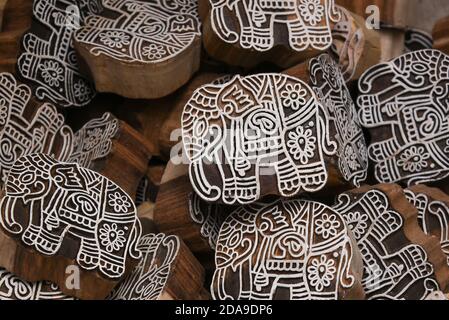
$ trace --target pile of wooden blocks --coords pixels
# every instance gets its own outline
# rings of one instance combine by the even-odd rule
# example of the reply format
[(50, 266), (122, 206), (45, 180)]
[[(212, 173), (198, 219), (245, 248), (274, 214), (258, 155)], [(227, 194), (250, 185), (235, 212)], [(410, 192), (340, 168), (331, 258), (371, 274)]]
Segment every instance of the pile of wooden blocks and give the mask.
[(0, 0), (0, 300), (109, 299), (267, 300), (340, 299), (449, 300), (449, 0), (79, 0)]

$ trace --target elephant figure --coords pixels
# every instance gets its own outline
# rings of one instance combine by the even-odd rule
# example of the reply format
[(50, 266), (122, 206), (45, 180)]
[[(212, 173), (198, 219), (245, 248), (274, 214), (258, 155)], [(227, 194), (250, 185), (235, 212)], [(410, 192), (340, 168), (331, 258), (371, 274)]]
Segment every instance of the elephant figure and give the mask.
[[(197, 9), (196, 0), (175, 0), (171, 1), (161, 0), (147, 2), (131, 0), (103, 0), (104, 15), (94, 15), (87, 18), (84, 26), (76, 32), (75, 38), (78, 43), (88, 45), (91, 53), (98, 56), (102, 54), (126, 62), (158, 63), (172, 58), (192, 45), (194, 41), (200, 37), (200, 23)], [(110, 15), (114, 16), (119, 18), (110, 18)]]
[(58, 162), (48, 156), (41, 154), (33, 154), (18, 159), (11, 170), (5, 188), (6, 193), (0, 203), (1, 225), (10, 236), (19, 239), (26, 246), (44, 255), (52, 256), (60, 253), (63, 240), (67, 237), (78, 239), (79, 245), (76, 254), (76, 262), (83, 270), (98, 270), (105, 278), (118, 279), (124, 275), (127, 259), (140, 259), (140, 252), (137, 247), (141, 232), (141, 226), (136, 214), (136, 209), (131, 198), (118, 186), (106, 178), (77, 164)]
[(354, 275), (362, 270), (356, 270), (357, 262), (357, 248), (353, 243), (350, 232), (342, 218), (330, 208), (315, 202), (296, 200), (277, 200), (270, 202), (260, 202), (238, 208), (226, 219), (220, 231), (217, 243), (215, 256), (216, 268), (212, 281), (211, 290), (213, 298), (221, 300), (228, 299), (273, 300), (336, 299), (349, 296), (349, 291), (356, 290), (359, 283)]
[(337, 23), (340, 19), (340, 15), (336, 8), (333, 0), (282, 0), (278, 1), (266, 0), (209, 0), (211, 8), (211, 20), (212, 28), (217, 36), (222, 40), (228, 43), (238, 43), (243, 49), (252, 49), (260, 51), (267, 51), (280, 44), (289, 45), (292, 50), (301, 51), (311, 48), (323, 51), (329, 48), (332, 42), (331, 27), (332, 22)]
[(449, 57), (438, 50), (423, 50), (405, 54), (387, 63), (379, 64), (366, 71), (360, 80), (359, 85), (361, 95), (358, 99), (359, 113), (362, 125), (370, 130), (373, 140), (368, 149), (369, 157), (376, 163), (375, 174), (378, 181), (383, 183), (402, 182), (411, 185), (441, 180), (449, 175)]
[(0, 73), (0, 172), (1, 184), (5, 183), (10, 170), (16, 160), (23, 156), (35, 153), (42, 153), (51, 154), (59, 160), (66, 161), (72, 153), (73, 133), (70, 127), (66, 126), (63, 115), (59, 113), (53, 105), (48, 104), (44, 104), (38, 107), (36, 111), (30, 112), (29, 103), (32, 95), (29, 87), (18, 83), (12, 74), (4, 73)]
[[(74, 16), (82, 22), (87, 15), (98, 12), (101, 8), (100, 0), (88, 0), (79, 5), (77, 0), (35, 0), (33, 7), (33, 16), (36, 20), (34, 28), (24, 35), (22, 43), (22, 52), (18, 59), (17, 65), (19, 74), (33, 84), (34, 93), (38, 99), (49, 101), (64, 107), (81, 106), (87, 105), (95, 95), (95, 90), (89, 81), (80, 74), (72, 39), (75, 29), (73, 20)], [(76, 8), (75, 13), (72, 8)]]
[(396, 233), (403, 233), (404, 221), (401, 215), (390, 207), (389, 199), (382, 191), (375, 189), (356, 196), (352, 194), (343, 194), (339, 196), (338, 203), (334, 208), (346, 222), (354, 235), (362, 255), (364, 268), (362, 284), (368, 299), (417, 300), (426, 298), (431, 292), (439, 290), (439, 286), (436, 280), (432, 264), (428, 260), (426, 252), (422, 247), (403, 240)]
[(171, 275), (172, 268), (178, 256), (181, 244), (177, 236), (161, 234), (147, 234), (141, 237), (138, 247), (143, 255), (138, 265), (129, 276), (128, 276), (116, 286), (107, 299), (110, 300), (157, 300), (164, 291), (166, 283)]
[(183, 141), (185, 152), (190, 162), (190, 179), (196, 193), (207, 202), (218, 202), (231, 205), (252, 203), (267, 194), (277, 194), (287, 197), (294, 196), (301, 191), (314, 192), (323, 188), (327, 182), (328, 174), (324, 160), (324, 156), (330, 156), (336, 154), (337, 144), (329, 139), (329, 117), (309, 86), (300, 80), (286, 75), (276, 74), (261, 74), (244, 77), (237, 76), (223, 85), (207, 85), (197, 89), (185, 107), (182, 117)]

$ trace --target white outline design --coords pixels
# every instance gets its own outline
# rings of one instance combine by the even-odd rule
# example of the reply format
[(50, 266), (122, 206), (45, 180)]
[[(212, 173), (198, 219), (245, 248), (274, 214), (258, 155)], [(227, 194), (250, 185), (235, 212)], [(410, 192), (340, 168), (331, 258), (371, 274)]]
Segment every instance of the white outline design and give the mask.
[[(350, 289), (357, 283), (352, 266), (353, 257), (357, 249), (352, 247), (352, 242), (347, 226), (340, 216), (332, 209), (319, 203), (299, 200), (277, 200), (271, 203), (256, 203), (236, 209), (225, 221), (220, 231), (215, 255), (216, 267), (211, 287), (213, 299), (229, 299), (237, 300), (244, 299), (263, 300), (280, 299), (300, 300), (307, 299), (336, 299), (341, 298), (342, 289)], [(316, 233), (319, 221), (328, 219), (334, 222), (328, 237), (324, 238)]]

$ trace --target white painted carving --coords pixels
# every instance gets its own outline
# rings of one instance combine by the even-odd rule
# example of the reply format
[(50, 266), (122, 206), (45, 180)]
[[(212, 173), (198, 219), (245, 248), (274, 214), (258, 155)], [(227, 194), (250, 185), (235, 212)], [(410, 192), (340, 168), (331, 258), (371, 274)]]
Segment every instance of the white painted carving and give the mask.
[(180, 248), (180, 242), (178, 237), (174, 236), (167, 236), (163, 234), (147, 234), (142, 237), (137, 247), (143, 254), (140, 262), (136, 269), (116, 287), (107, 299), (114, 300), (157, 300), (163, 291), (172, 270), (172, 265), (176, 259)]
[(211, 290), (214, 299), (252, 299), (256, 300), (287, 299), (297, 300), (310, 299), (334, 299), (341, 298), (342, 289), (352, 288), (356, 283), (352, 262), (355, 253), (347, 226), (341, 217), (330, 208), (318, 203), (298, 200), (278, 200), (271, 203), (257, 203), (239, 208), (226, 219), (221, 229), (217, 243), (215, 260), (217, 267), (212, 281)]
[(447, 262), (449, 266), (449, 207), (443, 202), (430, 199), (425, 193), (416, 193), (409, 190), (404, 190), (407, 198), (418, 210), (418, 220), (421, 227), (426, 234), (431, 235), (439, 235), (439, 239), (443, 252), (447, 257)]
[(73, 15), (68, 13), (73, 6), (77, 6), (81, 22), (90, 14), (97, 13), (102, 9), (99, 0), (34, 0), (33, 17), (41, 24), (43, 28), (32, 28), (24, 37), (22, 43), (22, 51), (17, 64), (20, 75), (32, 85), (34, 94), (38, 99), (52, 102), (60, 106), (66, 107), (87, 105), (95, 94), (95, 90), (89, 81), (80, 74), (75, 51), (73, 45), (72, 37), (75, 30), (73, 26)]
[(340, 213), (352, 231), (355, 237), (363, 258), (364, 270), (362, 284), (368, 299), (417, 300), (426, 298), (432, 291), (439, 290), (439, 286), (435, 279), (433, 267), (428, 260), (425, 250), (420, 246), (409, 242), (396, 234), (401, 233), (404, 223), (402, 216), (391, 208), (388, 197), (379, 190), (371, 190), (356, 197), (351, 194), (343, 194), (339, 196), (337, 205), (333, 208)]
[(223, 85), (207, 85), (197, 89), (183, 111), (182, 119), (184, 148), (190, 161), (190, 178), (195, 191), (200, 197), (209, 202), (220, 201), (226, 204), (250, 203), (259, 199), (261, 195), (260, 175), (269, 176), (276, 180), (279, 194), (287, 197), (296, 195), (301, 191), (314, 192), (323, 188), (327, 182), (328, 174), (324, 160), (324, 155), (331, 156), (337, 153), (337, 144), (329, 139), (329, 120), (326, 110), (317, 100), (311, 88), (300, 80), (289, 76), (277, 74), (261, 74), (244, 77), (236, 76), (233, 80)]
[[(326, 50), (331, 46), (332, 38), (330, 24), (339, 21), (340, 17), (333, 0), (252, 0), (248, 1), (216, 0), (209, 0), (211, 7), (211, 22), (213, 31), (222, 41), (233, 44), (238, 43), (242, 48), (260, 51), (266, 51), (271, 49), (276, 45), (282, 44), (296, 51), (303, 51), (309, 49)], [(288, 34), (282, 34), (287, 30)]]
[(360, 109), (360, 118), (362, 125), (370, 129), (373, 141), (369, 147), (369, 157), (375, 164), (375, 176), (379, 182), (403, 182), (411, 185), (440, 180), (449, 176), (449, 126), (448, 109), (449, 103), (447, 98), (449, 93), (449, 57), (437, 50), (422, 50), (403, 55), (388, 63), (380, 64), (366, 71), (359, 83), (360, 96), (358, 102)]
[(45, 281), (32, 283), (24, 281), (15, 276), (4, 269), (0, 269), (0, 300), (21, 300), (25, 301), (34, 300), (74, 300), (74, 298), (64, 295), (55, 284)]
[(310, 77), (315, 91), (320, 102), (326, 109), (329, 119), (332, 137), (336, 140), (338, 147), (337, 155), (338, 159), (338, 165), (341, 173), (345, 180), (357, 186), (366, 179), (368, 167), (368, 154), (365, 139), (360, 124), (355, 106), (342, 74), (336, 62), (327, 54), (323, 54), (318, 57), (311, 60), (310, 65)]
[(59, 253), (64, 239), (68, 235), (78, 240), (80, 244), (76, 258), (77, 265), (86, 270), (96, 270), (105, 277), (116, 279), (124, 275), (126, 261), (131, 258), (140, 259), (140, 251), (136, 248), (141, 232), (141, 228), (132, 199), (118, 186), (101, 175), (72, 163), (58, 162), (48, 156), (41, 154), (35, 154), (18, 159), (11, 170), (5, 188), (6, 193), (0, 204), (1, 217), (0, 222), (5, 232), (10, 235), (19, 238), (22, 243), (42, 254), (52, 256)]
[(125, 62), (158, 63), (174, 58), (190, 47), (197, 38), (201, 36), (197, 4), (197, 0), (154, 0), (149, 2), (132, 0), (103, 0), (103, 5), (106, 9), (105, 13), (109, 10), (114, 13), (114, 19), (103, 16), (92, 16), (87, 18), (85, 26), (75, 33), (75, 39), (79, 43), (91, 46), (90, 52), (95, 55), (104, 55)]

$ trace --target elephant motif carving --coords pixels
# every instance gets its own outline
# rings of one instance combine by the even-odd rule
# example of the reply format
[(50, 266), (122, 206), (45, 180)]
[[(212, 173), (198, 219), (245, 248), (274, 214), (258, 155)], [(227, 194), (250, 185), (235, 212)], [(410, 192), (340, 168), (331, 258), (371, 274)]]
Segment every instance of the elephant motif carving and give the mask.
[(317, 95), (318, 99), (325, 108), (328, 114), (330, 125), (331, 136), (335, 138), (338, 146), (337, 156), (339, 170), (345, 180), (357, 186), (366, 179), (368, 168), (368, 157), (366, 144), (365, 140), (355, 106), (340, 69), (336, 62), (327, 54), (323, 54), (318, 57), (310, 60), (310, 77), (314, 91)]
[(35, 282), (33, 283), (24, 281), (4, 269), (0, 269), (0, 300), (19, 300), (23, 301), (36, 300), (74, 300), (74, 298), (65, 295), (59, 290), (58, 286), (50, 282), (46, 281)]
[(388, 63), (380, 64), (366, 71), (359, 83), (361, 95), (358, 99), (358, 104), (360, 108), (360, 118), (362, 125), (369, 129), (373, 140), (368, 149), (370, 159), (376, 163), (375, 170), (375, 176), (379, 182), (402, 182), (411, 185), (441, 180), (449, 176), (449, 103), (448, 99), (449, 91), (449, 57), (437, 50), (422, 50), (403, 55)]
[(172, 265), (177, 258), (180, 247), (179, 237), (171, 235), (167, 236), (163, 234), (147, 234), (142, 237), (137, 247), (141, 251), (143, 256), (135, 270), (117, 286), (109, 296), (108, 299), (113, 300), (157, 300), (160, 296), (171, 273)]
[[(214, 33), (223, 41), (229, 43), (238, 43), (243, 49), (253, 49), (259, 51), (267, 51), (280, 44), (287, 46), (296, 51), (303, 51), (311, 48), (319, 50), (326, 50), (332, 45), (331, 24), (339, 21), (340, 17), (333, 0), (252, 0), (248, 1), (230, 0), (209, 0), (211, 8), (211, 22)], [(283, 34), (283, 29), (287, 30), (288, 34)]]
[(132, 199), (119, 187), (101, 175), (72, 163), (58, 162), (48, 156), (41, 154), (35, 154), (18, 159), (11, 170), (5, 188), (5, 195), (1, 201), (0, 208), (1, 218), (0, 223), (6, 233), (24, 245), (44, 255), (51, 256), (58, 254), (65, 238), (69, 236), (78, 240), (80, 245), (76, 254), (76, 262), (83, 270), (97, 270), (104, 278), (117, 279), (124, 275), (126, 262), (132, 259), (139, 259), (141, 254), (137, 247), (141, 232), (141, 228)]
[(407, 241), (399, 240), (404, 238), (397, 234), (403, 233), (404, 220), (400, 214), (391, 208), (388, 197), (381, 190), (373, 189), (365, 193), (355, 195), (350, 193), (340, 195), (335, 210), (340, 213), (353, 232), (362, 255), (364, 268), (362, 284), (365, 290), (368, 299), (416, 300), (425, 299), (430, 293), (440, 289), (435, 277), (433, 266), (429, 261), (426, 252), (422, 246)]
[(200, 37), (200, 25), (196, 0), (157, 0), (149, 2), (132, 0), (104, 0), (103, 5), (105, 9), (104, 13), (111, 12), (119, 18), (113, 18), (98, 15), (87, 18), (85, 26), (76, 32), (75, 37), (77, 42), (91, 46), (90, 52), (97, 56), (102, 54), (126, 62), (136, 62), (151, 63), (162, 62), (172, 58), (181, 53)]
[(227, 218), (221, 228), (217, 243), (215, 259), (217, 268), (214, 274), (211, 289), (213, 298), (221, 300), (230, 299), (273, 300), (336, 299), (348, 297), (363, 299), (363, 291), (360, 287), (358, 264), (359, 254), (344, 220), (332, 209), (319, 203), (297, 200), (277, 200), (272, 202), (258, 203), (240, 207)]
[(75, 31), (88, 15), (98, 13), (101, 9), (101, 1), (97, 0), (80, 1), (76, 0), (35, 0), (33, 7), (33, 16), (35, 20), (31, 29), (24, 36), (22, 42), (22, 52), (17, 62), (18, 72), (33, 88), (33, 92), (38, 99), (52, 102), (58, 105), (66, 107), (87, 105), (95, 95), (95, 90), (89, 81), (80, 74), (77, 58), (73, 45), (72, 37)]
[(447, 258), (447, 262), (449, 266), (449, 208), (447, 203), (431, 198), (428, 194), (407, 189), (405, 192), (407, 199), (419, 210), (418, 221), (422, 229), (426, 234), (438, 237), (443, 251)]
[(31, 91), (29, 87), (18, 83), (12, 74), (5, 73), (0, 73), (0, 172), (2, 184), (5, 183), (8, 174), (15, 161), (20, 157), (34, 153), (44, 153), (51, 154), (56, 158), (62, 161), (66, 161), (72, 152), (73, 132), (65, 123), (64, 117), (59, 113), (53, 105), (48, 104), (44, 104), (38, 108), (36, 112), (30, 112), (29, 104), (31, 97)]
[[(185, 108), (182, 116), (183, 142), (185, 151), (190, 161), (190, 178), (195, 191), (201, 198), (209, 202), (217, 201), (227, 204), (244, 204), (254, 202), (264, 195), (275, 193), (288, 197), (296, 195), (301, 191), (314, 192), (323, 188), (327, 182), (328, 174), (324, 160), (325, 156), (335, 155), (337, 151), (337, 144), (329, 138), (329, 120), (326, 110), (317, 100), (311, 88), (300, 80), (286, 75), (274, 74), (260, 74), (244, 77), (237, 76), (232, 80), (222, 85), (207, 85), (196, 90)], [(267, 191), (261, 189), (271, 183), (272, 189)]]

